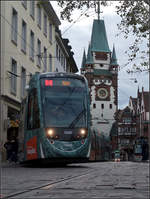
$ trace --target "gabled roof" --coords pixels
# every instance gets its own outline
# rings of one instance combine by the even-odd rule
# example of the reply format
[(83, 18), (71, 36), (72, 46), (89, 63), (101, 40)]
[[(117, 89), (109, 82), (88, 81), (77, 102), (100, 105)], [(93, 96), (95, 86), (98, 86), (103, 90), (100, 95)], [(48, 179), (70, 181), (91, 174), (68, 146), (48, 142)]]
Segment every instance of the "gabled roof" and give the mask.
[(89, 44), (87, 57), (86, 64), (93, 64), (93, 58), (91, 48), (91, 44)]
[(107, 37), (105, 27), (104, 20), (94, 20), (92, 31), (91, 42), (91, 51), (94, 52), (111, 52), (109, 48), (108, 41), (107, 42)]
[(85, 68), (86, 60), (86, 56), (85, 51), (84, 49), (83, 55), (81, 67), (82, 69)]
[(113, 50), (111, 60), (111, 65), (116, 66), (118, 66), (116, 55), (115, 48), (113, 44)]

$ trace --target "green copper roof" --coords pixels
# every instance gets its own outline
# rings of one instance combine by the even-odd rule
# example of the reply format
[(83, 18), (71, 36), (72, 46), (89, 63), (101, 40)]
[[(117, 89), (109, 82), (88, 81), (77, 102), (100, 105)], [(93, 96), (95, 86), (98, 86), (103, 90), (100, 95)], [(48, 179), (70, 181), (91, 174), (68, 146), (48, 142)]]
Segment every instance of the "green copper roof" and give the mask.
[(93, 64), (93, 60), (91, 48), (91, 45), (89, 44), (87, 57), (86, 64)]
[(111, 65), (115, 65), (114, 66), (118, 65), (116, 56), (115, 47), (113, 45), (113, 50), (111, 60)]
[(91, 43), (91, 50), (97, 52), (111, 52), (109, 48), (108, 41), (107, 42), (107, 37), (105, 27), (104, 20), (94, 20), (92, 32)]
[(81, 67), (82, 69), (85, 68), (86, 61), (86, 57), (85, 50), (84, 51), (82, 61)]

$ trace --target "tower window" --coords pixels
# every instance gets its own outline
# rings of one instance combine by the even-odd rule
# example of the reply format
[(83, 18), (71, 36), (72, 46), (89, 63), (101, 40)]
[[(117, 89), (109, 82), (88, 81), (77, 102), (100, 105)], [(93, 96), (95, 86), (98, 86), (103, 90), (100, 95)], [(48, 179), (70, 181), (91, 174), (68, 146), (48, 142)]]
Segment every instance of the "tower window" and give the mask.
[(93, 107), (94, 108), (96, 108), (96, 104), (94, 102)]
[(104, 104), (101, 104), (101, 108), (104, 109)]
[(107, 60), (107, 53), (97, 52), (96, 51), (95, 56), (96, 60)]
[(110, 104), (110, 109), (112, 109), (112, 104)]

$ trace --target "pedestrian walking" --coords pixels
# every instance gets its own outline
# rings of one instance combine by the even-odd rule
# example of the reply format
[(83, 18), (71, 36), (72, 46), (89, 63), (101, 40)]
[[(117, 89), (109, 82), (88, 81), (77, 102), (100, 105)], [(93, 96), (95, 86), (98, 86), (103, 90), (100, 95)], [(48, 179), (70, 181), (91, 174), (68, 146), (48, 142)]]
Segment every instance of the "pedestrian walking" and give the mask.
[(18, 141), (16, 137), (11, 141), (12, 147), (12, 152), (11, 161), (16, 162), (18, 161)]
[(6, 153), (7, 157), (6, 156), (7, 161), (11, 162), (9, 161), (11, 161), (12, 151), (12, 144), (10, 140), (7, 140), (4, 145), (5, 149), (6, 149)]

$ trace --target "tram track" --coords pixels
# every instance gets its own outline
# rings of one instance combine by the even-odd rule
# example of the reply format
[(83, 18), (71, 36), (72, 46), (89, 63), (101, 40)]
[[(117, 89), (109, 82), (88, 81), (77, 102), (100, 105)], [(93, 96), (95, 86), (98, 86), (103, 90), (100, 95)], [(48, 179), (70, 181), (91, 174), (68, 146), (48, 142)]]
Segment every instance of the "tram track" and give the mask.
[(20, 191), (10, 194), (6, 196), (2, 196), (1, 199), (5, 199), (18, 197), (19, 195), (21, 198), (21, 195), (32, 192), (33, 191), (35, 191), (41, 189), (46, 190), (52, 188), (54, 186), (58, 185), (62, 183), (67, 182), (73, 179), (75, 179), (91, 174), (93, 172), (94, 172), (96, 171), (92, 169), (92, 171), (90, 168), (90, 170), (84, 173), (79, 175), (73, 176), (66, 178), (58, 180), (54, 182), (49, 183), (39, 186), (34, 187), (26, 190)]

